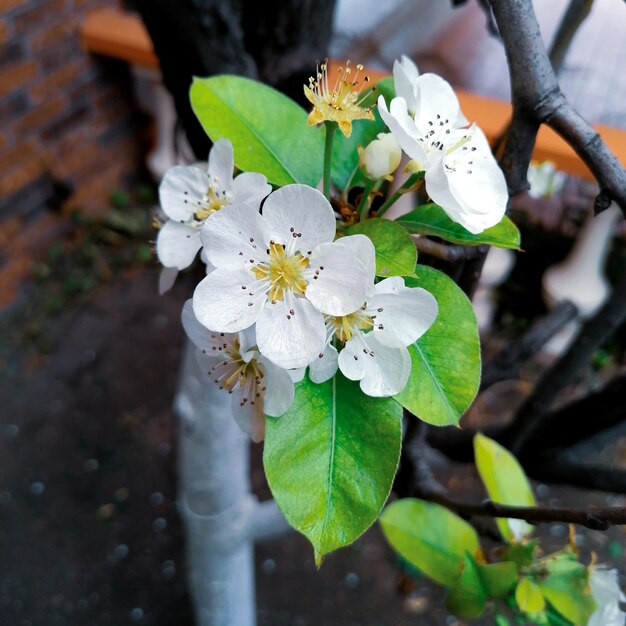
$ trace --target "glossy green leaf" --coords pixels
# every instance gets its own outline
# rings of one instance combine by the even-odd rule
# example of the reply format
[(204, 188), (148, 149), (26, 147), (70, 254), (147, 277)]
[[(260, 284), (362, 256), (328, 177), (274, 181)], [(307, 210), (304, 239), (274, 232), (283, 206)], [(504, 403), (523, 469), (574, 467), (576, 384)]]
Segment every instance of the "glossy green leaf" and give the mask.
[(450, 612), (459, 617), (468, 619), (478, 617), (483, 613), (488, 596), (483, 584), (475, 561), (467, 554), (463, 564), (463, 570), (460, 576), (451, 589), (446, 601), (446, 606)]
[[(357, 120), (352, 123), (352, 132), (349, 138), (344, 137), (342, 133), (336, 133), (333, 141), (332, 171), (332, 179), (339, 189), (344, 189), (347, 185), (352, 174), (359, 162), (358, 145), (365, 147), (382, 132), (389, 132), (380, 116), (375, 105), (373, 111), (376, 120)], [(363, 103), (367, 106), (373, 106), (382, 93), (388, 105), (395, 94), (392, 77), (387, 77), (377, 82), (374, 91)], [(355, 177), (353, 183), (358, 182)]]
[(416, 499), (407, 498), (397, 501), (386, 507), (380, 519), (384, 535), (392, 547), (402, 557), (438, 583), (450, 587), (454, 585), (462, 572), (466, 554), (475, 555), (480, 551), (478, 536), (472, 526), (443, 506)]
[(372, 398), (362, 393), (357, 382), (348, 381), (338, 372), (332, 380), (316, 385), (307, 378), (297, 385), (295, 400), (289, 411), (279, 418), (267, 418), (264, 457), (265, 472), (276, 502), (290, 524), (312, 542), (318, 566), (324, 554), (353, 542), (376, 520), (388, 496), (399, 461), (402, 413), (401, 407), (391, 398)]
[[(474, 439), (474, 450), (477, 469), (492, 501), (501, 504), (519, 506), (534, 506), (536, 502), (528, 479), (516, 458), (502, 446), (488, 437), (478, 433)], [(534, 527), (522, 520), (509, 520), (498, 517), (497, 522), (500, 532), (508, 542), (514, 541), (517, 535), (530, 533)]]
[(471, 303), (459, 287), (448, 277), (440, 271), (419, 264), (415, 269), (417, 278), (405, 278), (405, 284), (410, 287), (421, 287), (432, 293), (438, 302), (439, 311), (437, 319), (431, 327), (409, 350), (412, 362), (412, 369), (409, 380), (402, 392), (395, 397), (406, 409), (424, 421), (436, 425), (458, 424), (460, 418), (473, 401), (479, 388), (481, 371), (480, 346), (475, 315)]
[(592, 597), (588, 583), (588, 569), (578, 561), (572, 552), (566, 551), (554, 557), (546, 559), (544, 563), (549, 573), (547, 577), (541, 580), (538, 585), (543, 595), (552, 607), (564, 617), (575, 624), (587, 624), (589, 618), (595, 609), (595, 603)]
[(540, 589), (529, 577), (523, 577), (519, 582), (516, 588), (515, 597), (519, 609), (524, 612), (530, 614), (537, 613), (543, 610), (545, 606), (545, 601)]
[(376, 274), (383, 277), (396, 276), (413, 276), (417, 257), (417, 251), (411, 238), (405, 230), (394, 222), (382, 219), (367, 219), (352, 226), (346, 230), (347, 235), (363, 234), (369, 237), (373, 242), (376, 252)]
[(472, 245), (489, 244), (497, 247), (513, 249), (519, 249), (521, 240), (519, 231), (513, 222), (505, 215), (498, 224), (476, 235), (469, 232), (464, 227), (450, 219), (440, 206), (436, 204), (424, 204), (407, 214), (400, 217), (397, 221), (405, 227), (409, 233), (436, 236), (453, 243), (465, 245)]
[(280, 186), (297, 182), (316, 186), (322, 176), (324, 135), (320, 129), (306, 126), (307, 112), (285, 95), (266, 85), (243, 77), (228, 75), (221, 75), (208, 78), (194, 78), (190, 92), (192, 108), (209, 137), (214, 141), (227, 137), (233, 143), (235, 163), (241, 170), (263, 173), (270, 183)]
[(477, 563), (477, 570), (488, 597), (493, 598), (505, 598), (517, 582), (518, 577), (516, 564), (510, 561), (503, 561), (491, 564)]

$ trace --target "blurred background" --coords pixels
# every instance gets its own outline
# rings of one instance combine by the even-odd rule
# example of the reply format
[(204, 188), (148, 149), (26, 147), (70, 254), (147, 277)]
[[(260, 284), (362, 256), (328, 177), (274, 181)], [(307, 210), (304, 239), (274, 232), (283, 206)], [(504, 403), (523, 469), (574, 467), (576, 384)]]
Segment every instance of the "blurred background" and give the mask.
[[(478, 1), (470, 0), (455, 8), (445, 0), (340, 0), (333, 2), (270, 3), (139, 0), (122, 4), (113, 0), (0, 0), (0, 624), (8, 626), (131, 624), (162, 625), (194, 623), (185, 582), (185, 556), (176, 504), (176, 419), (171, 410), (183, 342), (179, 318), (182, 304), (191, 294), (199, 275), (187, 271), (166, 296), (158, 296), (158, 267), (152, 250), (159, 178), (173, 163), (205, 159), (209, 144), (198, 129), (185, 99), (191, 76), (231, 71), (261, 78), (302, 101), (302, 87), (317, 60), (328, 55), (387, 72), (400, 54), (410, 55), (423, 71), (437, 71), (458, 88), (499, 101), (510, 101), (505, 53)], [(444, 608), (444, 592), (414, 572), (405, 572), (374, 527), (355, 545), (329, 557), (317, 573), (307, 540), (294, 534), (256, 547), (258, 620), (261, 625), (460, 625)], [(510, 216), (521, 228), (524, 253), (489, 257), (478, 301), (486, 358), (513, 342), (555, 303), (542, 290), (542, 276), (578, 246), (598, 189), (582, 168), (580, 176), (564, 176), (556, 193), (523, 194), (513, 200)], [(626, 126), (626, 6), (617, 0), (596, 0), (563, 61), (559, 77), (566, 96), (590, 122), (611, 127), (623, 151)], [(506, 421), (568, 337), (564, 336), (549, 349), (534, 354), (517, 376), (499, 381), (481, 395), (462, 423), (480, 425)], [(626, 271), (623, 220), (610, 222), (583, 251), (601, 292)], [(626, 441), (623, 421), (563, 453), (566, 457), (626, 469)], [(593, 365), (567, 398), (576, 397), (624, 374), (626, 335), (622, 330), (594, 358)], [(552, 505), (626, 505), (623, 495), (540, 482), (536, 486), (539, 499)], [(625, 532), (615, 527), (607, 532), (579, 531), (580, 547), (623, 569)], [(437, 454), (431, 464), (451, 492), (483, 497), (474, 473)], [(534, 1), (545, 42), (551, 43), (568, 3), (564, 0)], [(262, 447), (252, 446), (252, 481), (260, 499), (270, 497), (260, 462)], [(568, 532), (564, 524), (541, 528), (547, 542), (561, 546)]]

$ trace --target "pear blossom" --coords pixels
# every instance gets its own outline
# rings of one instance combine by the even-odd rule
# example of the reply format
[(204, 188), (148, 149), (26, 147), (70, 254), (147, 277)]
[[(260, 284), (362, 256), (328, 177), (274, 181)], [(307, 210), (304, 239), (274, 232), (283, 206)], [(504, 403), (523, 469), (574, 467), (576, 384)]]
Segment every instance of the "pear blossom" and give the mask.
[(294, 398), (294, 380), (297, 376), (275, 365), (259, 353), (255, 345), (254, 327), (238, 333), (221, 333), (209, 331), (199, 323), (194, 314), (192, 301), (188, 300), (183, 307), (182, 320), (187, 335), (196, 346), (199, 365), (219, 388), (232, 395), (232, 412), (240, 428), (256, 442), (263, 441), (265, 429), (265, 415), (277, 417), (289, 410)]
[(312, 125), (327, 121), (336, 122), (345, 137), (350, 137), (352, 129), (352, 121), (362, 119), (374, 120), (374, 116), (370, 107), (363, 107), (363, 102), (370, 92), (362, 93), (362, 89), (369, 83), (369, 77), (365, 76), (359, 85), (359, 74), (363, 69), (363, 65), (356, 65), (356, 73), (352, 76), (352, 68), (348, 60), (345, 67), (339, 67), (334, 84), (330, 86), (328, 78), (328, 66), (326, 62), (322, 64), (315, 78), (309, 77), (309, 86), (304, 86), (305, 97), (314, 105), (307, 119), (307, 124)]
[(597, 605), (596, 609), (589, 619), (587, 626), (624, 626), (626, 622), (626, 613), (620, 607), (620, 602), (626, 602), (626, 597), (619, 587), (619, 575), (617, 569), (608, 569), (603, 566), (591, 566), (589, 580), (591, 588), (592, 596)]
[[(174, 270), (182, 270), (190, 265), (201, 247), (200, 232), (207, 219), (222, 208), (233, 203), (239, 205), (245, 204), (257, 209), (264, 197), (270, 193), (271, 187), (263, 175), (255, 173), (243, 173), (233, 179), (234, 159), (233, 146), (229, 140), (221, 139), (215, 143), (209, 154), (208, 165), (206, 170), (198, 165), (186, 166), (174, 166), (167, 171), (159, 188), (160, 205), (168, 219), (159, 230), (156, 246), (157, 256), (164, 267)], [(162, 288), (169, 288), (173, 282), (174, 271), (166, 272), (162, 280)]]
[(565, 173), (556, 170), (554, 164), (550, 161), (545, 161), (540, 163), (532, 163), (529, 165), (527, 177), (530, 186), (528, 193), (531, 197), (537, 199), (557, 195), (562, 189), (565, 182)]
[(365, 235), (353, 235), (334, 242), (336, 223), (334, 212), (328, 200), (318, 191), (305, 185), (293, 184), (281, 188), (269, 195), (264, 204), (263, 214), (246, 205), (233, 205), (226, 211), (218, 212), (206, 223), (201, 236), (206, 256), (216, 269), (207, 275), (196, 288), (193, 298), (194, 311), (199, 321), (208, 328), (220, 332), (238, 332), (256, 323), (257, 342), (260, 353), (278, 365), (288, 369), (304, 367), (323, 351), (326, 338), (324, 315), (344, 315), (356, 309), (364, 301), (369, 285), (369, 265), (374, 262), (374, 246)]
[(404, 151), (413, 160), (412, 169), (424, 172), (426, 192), (451, 218), (475, 235), (498, 223), (503, 217), (508, 199), (507, 185), (503, 174), (494, 158), (484, 133), (474, 124), (466, 129), (467, 121), (461, 111), (456, 95), (447, 81), (434, 74), (419, 75), (416, 67), (405, 57), (394, 65), (394, 80), (400, 93), (405, 95), (395, 97), (388, 107), (382, 95), (377, 102), (381, 116)]
[[(313, 382), (320, 383), (332, 377), (338, 368), (350, 380), (359, 380), (362, 391), (371, 396), (390, 396), (399, 393), (407, 383), (411, 368), (411, 359), (407, 348), (424, 334), (436, 319), (438, 308), (435, 298), (425, 289), (406, 287), (401, 277), (392, 277), (383, 280), (372, 287), (365, 302), (356, 310), (345, 316), (326, 316), (327, 338), (326, 348), (309, 367), (309, 376)], [(333, 339), (345, 345), (339, 353), (332, 343)]]
[(391, 133), (378, 133), (377, 138), (372, 141), (363, 149), (359, 151), (360, 161), (360, 165), (370, 179), (375, 180), (386, 177), (393, 173), (398, 167), (400, 163), (402, 155), (402, 151), (399, 145)]

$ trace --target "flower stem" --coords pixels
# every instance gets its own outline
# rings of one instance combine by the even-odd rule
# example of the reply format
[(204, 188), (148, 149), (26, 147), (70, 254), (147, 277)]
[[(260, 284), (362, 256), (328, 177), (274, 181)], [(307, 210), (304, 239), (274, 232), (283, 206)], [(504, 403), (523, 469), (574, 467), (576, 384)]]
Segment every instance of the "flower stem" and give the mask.
[(358, 208), (358, 211), (361, 221), (367, 219), (367, 215), (369, 208), (369, 197), (374, 187), (376, 181), (368, 180), (365, 185)]
[(336, 128), (336, 122), (325, 121), (325, 127), (326, 131), (324, 153), (323, 182), (323, 192), (327, 199), (330, 200), (331, 168), (333, 139)]
[(380, 217), (385, 214), (388, 209), (397, 201), (400, 196), (417, 188), (416, 184), (421, 182), (423, 178), (424, 172), (417, 172), (409, 177), (402, 186), (397, 189), (383, 204), (378, 210), (375, 217)]

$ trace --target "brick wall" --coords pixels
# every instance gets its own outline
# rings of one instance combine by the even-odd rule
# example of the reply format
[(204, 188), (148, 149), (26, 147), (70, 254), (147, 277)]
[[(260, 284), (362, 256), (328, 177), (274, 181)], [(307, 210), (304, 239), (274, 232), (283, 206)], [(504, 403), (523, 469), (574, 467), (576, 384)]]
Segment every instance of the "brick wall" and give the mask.
[(144, 147), (140, 141), (143, 121), (133, 101), (128, 67), (117, 61), (93, 58), (80, 47), (78, 27), (86, 12), (94, 8), (118, 4), (113, 0), (0, 0), (0, 307), (10, 299), (20, 273), (28, 269), (33, 246), (43, 247), (55, 228), (51, 210), (76, 205), (88, 211), (99, 211), (106, 207), (109, 193), (137, 174), (142, 165)]

